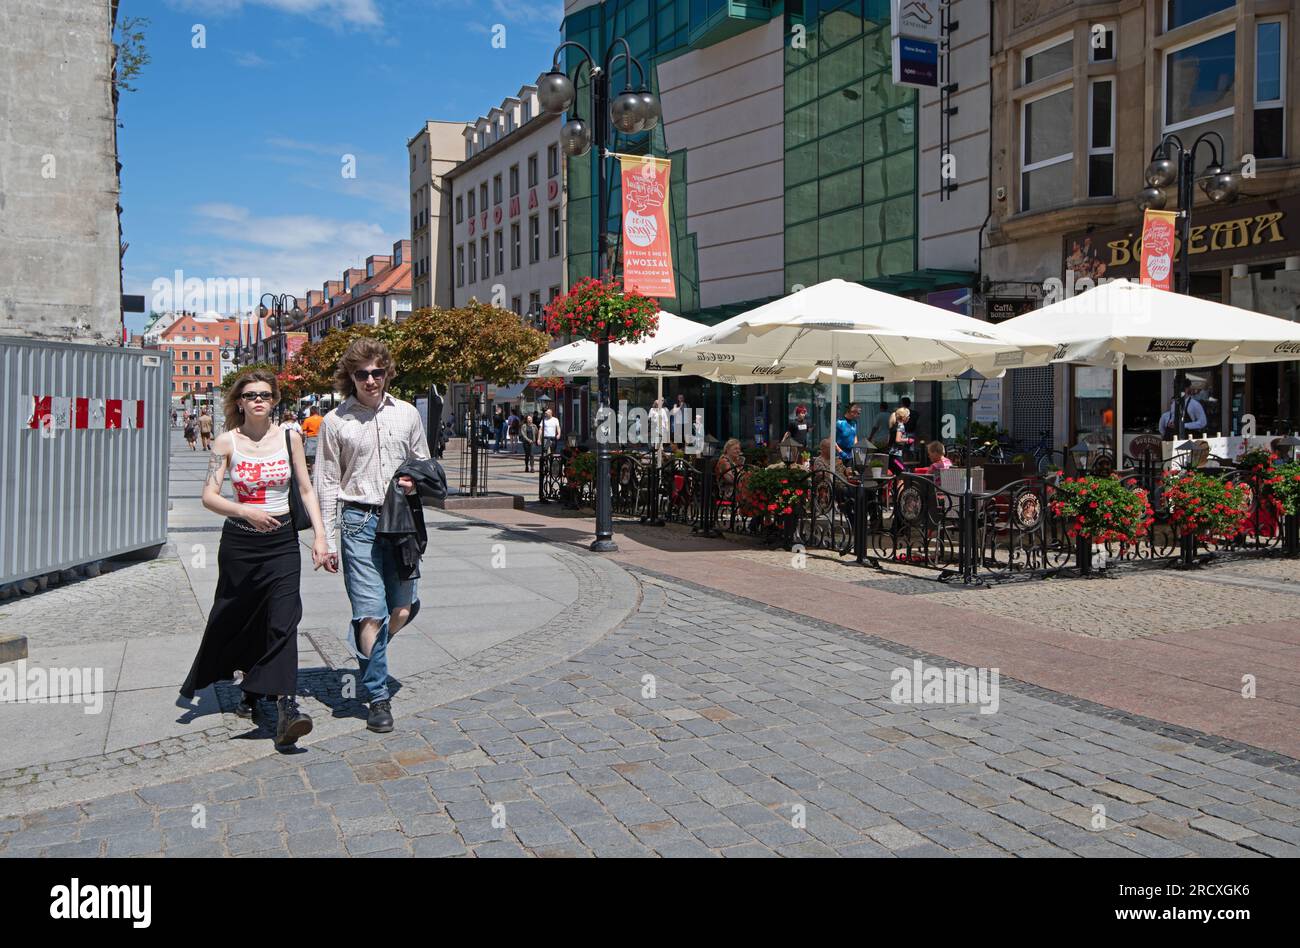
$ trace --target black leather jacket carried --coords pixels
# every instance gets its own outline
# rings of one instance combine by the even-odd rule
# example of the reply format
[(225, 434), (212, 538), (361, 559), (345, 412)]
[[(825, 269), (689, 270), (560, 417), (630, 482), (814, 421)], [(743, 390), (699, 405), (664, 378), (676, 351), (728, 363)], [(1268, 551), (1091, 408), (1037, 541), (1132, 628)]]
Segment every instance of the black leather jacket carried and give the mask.
[[(394, 474), (388, 487), (376, 527), (376, 541), (390, 543), (397, 554), (397, 570), (402, 579), (418, 578), (420, 559), (427, 546), (427, 533), (424, 521), (421, 497), (425, 495), (439, 500), (446, 497), (446, 478), (442, 467), (436, 460), (412, 458), (403, 463)], [(398, 477), (409, 476), (416, 485), (416, 493), (407, 496), (398, 483)]]

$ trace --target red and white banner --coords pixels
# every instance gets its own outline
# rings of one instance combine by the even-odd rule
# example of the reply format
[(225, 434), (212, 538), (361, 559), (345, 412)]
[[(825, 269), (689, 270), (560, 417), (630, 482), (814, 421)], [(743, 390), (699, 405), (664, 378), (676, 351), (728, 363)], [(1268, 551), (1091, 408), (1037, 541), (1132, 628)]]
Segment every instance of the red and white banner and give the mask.
[(1173, 290), (1173, 268), (1176, 250), (1176, 224), (1177, 212), (1147, 209), (1144, 215), (1141, 255), (1138, 280), (1143, 284), (1166, 290)]
[(669, 212), (670, 160), (650, 156), (620, 155), (622, 194), (623, 285), (653, 298), (672, 298), (676, 296), (672, 257), (672, 244)]
[(145, 424), (145, 401), (133, 399), (113, 399), (71, 396), (31, 395), (31, 412), (26, 419), (25, 427), (32, 429), (61, 430), (143, 429)]

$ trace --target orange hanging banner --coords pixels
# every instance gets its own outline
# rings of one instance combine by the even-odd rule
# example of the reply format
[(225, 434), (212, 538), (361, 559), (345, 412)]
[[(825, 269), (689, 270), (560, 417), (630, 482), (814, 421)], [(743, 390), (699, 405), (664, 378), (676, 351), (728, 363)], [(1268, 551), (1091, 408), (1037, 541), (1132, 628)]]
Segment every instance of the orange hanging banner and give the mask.
[(1147, 209), (1144, 214), (1139, 280), (1143, 284), (1166, 290), (1173, 290), (1173, 265), (1175, 257), (1177, 212)]
[(676, 297), (673, 266), (669, 208), (671, 160), (651, 156), (619, 155), (621, 171), (622, 207), (623, 281), (625, 287), (654, 298)]

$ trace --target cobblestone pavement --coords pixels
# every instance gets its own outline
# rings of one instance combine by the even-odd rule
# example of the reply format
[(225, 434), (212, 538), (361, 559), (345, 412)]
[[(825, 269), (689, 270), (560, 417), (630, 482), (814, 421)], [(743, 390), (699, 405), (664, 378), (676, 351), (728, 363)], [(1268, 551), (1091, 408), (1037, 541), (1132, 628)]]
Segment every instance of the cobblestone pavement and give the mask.
[(0, 601), (0, 627), (22, 632), (33, 643), (49, 647), (83, 643), (110, 636), (114, 639), (136, 639), (203, 631), (207, 603), (200, 605), (174, 550), (152, 561), (135, 563), (102, 561), (103, 574), (52, 587), (36, 595)]
[(868, 584), (873, 588), (914, 597), (917, 603), (932, 602), (977, 609), (1008, 618), (1035, 623), (1050, 614), (1054, 629), (1097, 638), (1126, 639), (1177, 632), (1190, 628), (1207, 628), (1300, 618), (1300, 583), (1295, 582), (1296, 562), (1282, 559), (1240, 559), (1189, 572), (1147, 567), (1111, 570), (1108, 576), (1086, 581), (1071, 579), (1010, 582), (979, 589), (936, 584), (933, 572), (903, 565), (890, 565), (887, 573), (858, 567), (851, 557), (841, 558), (824, 551), (810, 551), (798, 561), (790, 552), (779, 550), (746, 550), (736, 555), (769, 565), (802, 570), (832, 579)]
[(640, 609), (616, 631), (574, 657), (473, 696), (402, 718), (394, 735), (352, 734), (331, 738), (301, 752), (0, 821), (0, 856), (46, 855), (661, 856), (1038, 856), (1300, 856), (1300, 764), (1293, 760), (1003, 679), (996, 713), (982, 714), (972, 705), (907, 705), (890, 702), (891, 670), (943, 662), (881, 640), (639, 570)]

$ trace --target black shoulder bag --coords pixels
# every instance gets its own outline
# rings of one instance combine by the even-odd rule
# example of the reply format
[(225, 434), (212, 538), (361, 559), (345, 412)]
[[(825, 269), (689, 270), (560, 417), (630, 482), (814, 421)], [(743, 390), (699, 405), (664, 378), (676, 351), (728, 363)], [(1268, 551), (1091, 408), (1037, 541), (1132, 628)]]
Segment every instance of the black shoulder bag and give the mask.
[(299, 532), (311, 528), (312, 523), (300, 494), (296, 477), (294, 458), (292, 451), (291, 430), (285, 429), (286, 448), (289, 459), (290, 482), (288, 491), (289, 497), (290, 516), (294, 530)]

